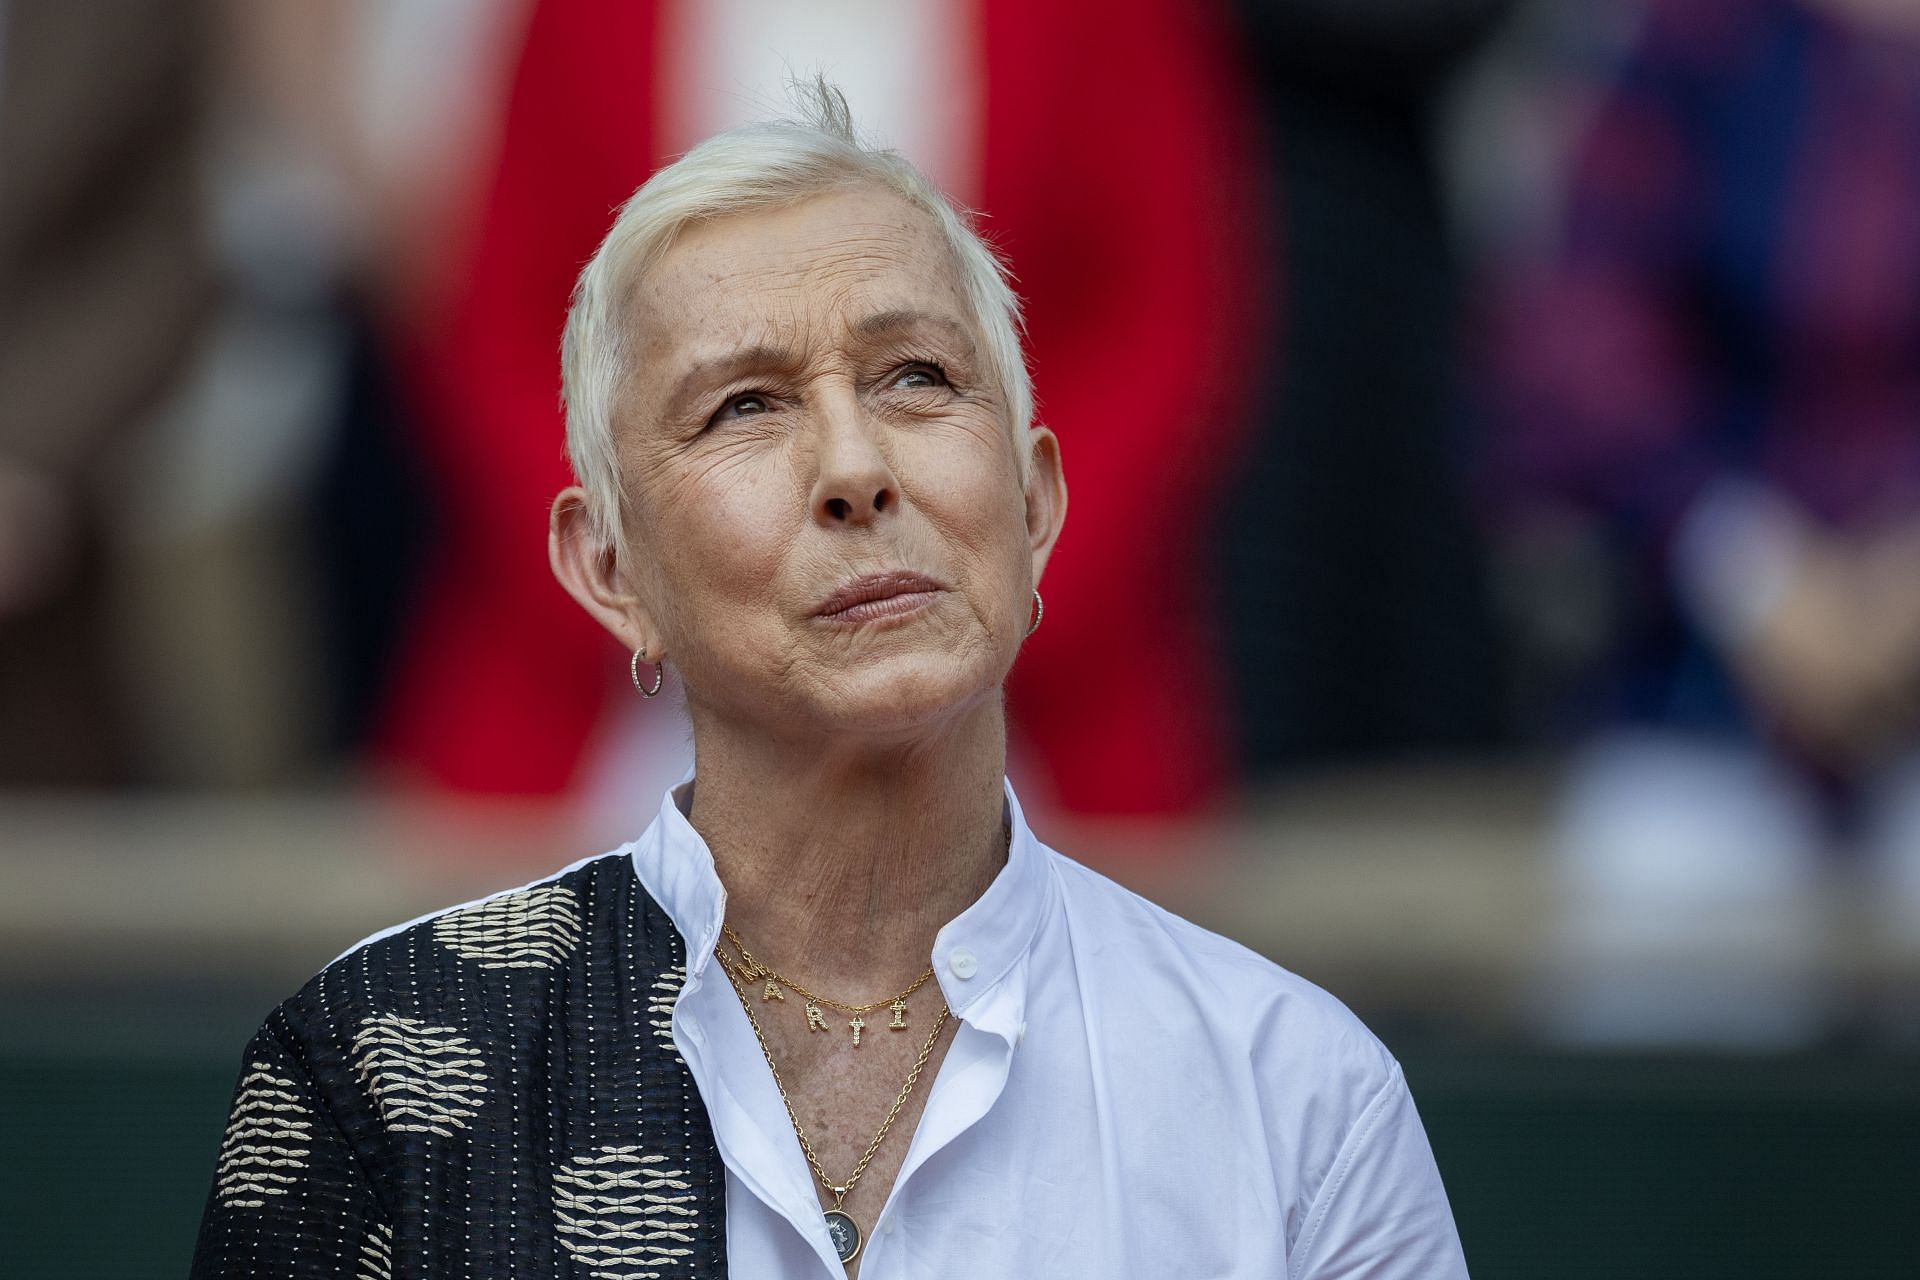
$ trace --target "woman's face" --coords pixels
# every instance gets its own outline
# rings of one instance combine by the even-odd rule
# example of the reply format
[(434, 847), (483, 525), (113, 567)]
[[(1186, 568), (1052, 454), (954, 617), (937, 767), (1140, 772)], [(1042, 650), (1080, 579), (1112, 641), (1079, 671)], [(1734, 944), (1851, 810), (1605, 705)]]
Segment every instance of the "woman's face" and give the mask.
[(928, 217), (884, 191), (854, 190), (689, 227), (636, 287), (631, 379), (614, 424), (626, 502), (624, 561), (612, 575), (610, 630), (678, 668), (695, 710), (767, 732), (806, 735), (828, 729), (909, 736), (996, 694), (1028, 626), (1031, 593), (1065, 513), (1056, 442), (1044, 428), (1018, 433), (1035, 458), (1025, 487), (1004, 404), (964, 300), (959, 272)]

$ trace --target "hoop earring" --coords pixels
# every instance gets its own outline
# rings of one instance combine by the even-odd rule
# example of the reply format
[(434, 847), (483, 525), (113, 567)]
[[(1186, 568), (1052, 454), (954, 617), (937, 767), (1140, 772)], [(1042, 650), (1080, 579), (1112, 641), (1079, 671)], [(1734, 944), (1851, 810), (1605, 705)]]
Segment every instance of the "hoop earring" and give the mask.
[(634, 685), (643, 698), (650, 699), (658, 695), (664, 683), (664, 662), (657, 662), (651, 688), (642, 684), (639, 675), (639, 666), (646, 653), (645, 647), (641, 647), (634, 651), (630, 664), (630, 673)]
[(1044, 612), (1044, 602), (1036, 588), (1033, 592), (1034, 608), (1033, 616), (1029, 626), (1024, 635), (1030, 637), (1039, 628)]

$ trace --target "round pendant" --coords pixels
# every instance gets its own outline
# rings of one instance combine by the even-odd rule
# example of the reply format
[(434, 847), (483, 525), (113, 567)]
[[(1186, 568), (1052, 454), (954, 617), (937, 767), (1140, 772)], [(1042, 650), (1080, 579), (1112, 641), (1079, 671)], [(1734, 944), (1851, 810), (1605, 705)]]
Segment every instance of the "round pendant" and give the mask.
[(849, 1262), (858, 1254), (862, 1245), (862, 1235), (853, 1218), (842, 1210), (835, 1209), (825, 1211), (825, 1219), (831, 1240), (840, 1261)]

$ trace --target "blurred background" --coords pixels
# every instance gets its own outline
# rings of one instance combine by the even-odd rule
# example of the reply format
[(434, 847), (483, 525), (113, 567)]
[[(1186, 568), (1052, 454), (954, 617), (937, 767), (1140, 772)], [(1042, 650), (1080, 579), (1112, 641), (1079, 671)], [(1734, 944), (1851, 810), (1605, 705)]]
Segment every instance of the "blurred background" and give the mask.
[(1015, 779), (1043, 838), (1341, 995), (1401, 1057), (1428, 1125), (1476, 1277), (1919, 1275), (1920, 1113), (1920, 3), (1885, 0), (1114, 0), (1099, 8), (1011, 0), (0, 0), (0, 1272), (23, 1277), (168, 1277), (186, 1269), (242, 1044), (268, 1008), (371, 930), (535, 876), (637, 834), (689, 757), (684, 715), (631, 694), (624, 658), (549, 579), (545, 505), (565, 480), (556, 349), (570, 281), (633, 186), (704, 134), (779, 109), (786, 74), (824, 70), (866, 124), (981, 214), (1026, 295), (1041, 415), (1062, 437), (1075, 508), (1011, 689)]

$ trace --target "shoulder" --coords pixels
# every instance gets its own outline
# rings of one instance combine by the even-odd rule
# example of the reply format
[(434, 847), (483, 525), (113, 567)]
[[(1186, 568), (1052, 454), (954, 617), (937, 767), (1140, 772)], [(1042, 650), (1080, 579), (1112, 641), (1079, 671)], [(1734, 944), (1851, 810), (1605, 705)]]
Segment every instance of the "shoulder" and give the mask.
[(401, 1234), (427, 1216), (450, 1190), (479, 1203), (512, 1206), (527, 1194), (640, 1150), (671, 1154), (701, 1196), (719, 1195), (725, 1174), (698, 1124), (696, 1088), (672, 1040), (671, 1009), (684, 981), (684, 950), (668, 916), (641, 886), (626, 849), (575, 864), (549, 877), (381, 931), (350, 949), (274, 1010), (248, 1049), (235, 1112), (244, 1133), (262, 1111), (326, 1142), (353, 1177), (370, 1188)]
[[(1060, 891), (1069, 954), (1059, 957), (1076, 977), (1082, 1017), (1100, 1032), (1090, 1052), (1109, 1058), (1105, 1074), (1141, 1113), (1164, 1107), (1169, 1096), (1198, 1101), (1211, 1113), (1233, 1117), (1214, 1140), (1214, 1156), (1221, 1168), (1232, 1167), (1278, 1211), (1288, 1242), (1301, 1238), (1355, 1167), (1379, 1164), (1373, 1146), (1425, 1150), (1402, 1072), (1393, 1055), (1343, 1002), (1311, 982), (1247, 948), (1155, 905), (1069, 858), (1055, 854), (1052, 868)], [(1428, 1204), (1431, 1197), (1419, 1188), (1387, 1197)], [(1418, 1172), (1418, 1151), (1399, 1163)]]
[(637, 883), (624, 848), (578, 861), (537, 880), (377, 931), (337, 957), (276, 1010), (273, 1018), (288, 1036), (307, 1044), (319, 1040), (349, 1043), (364, 1036), (484, 1022), (493, 1008), (540, 1011), (567, 974), (588, 968), (596, 952), (605, 958), (631, 951), (636, 962), (668, 970), (678, 955), (670, 924)]
[(578, 933), (582, 892), (612, 868), (603, 864), (623, 858), (624, 849), (580, 860), (536, 880), (464, 903), (449, 906), (380, 930), (354, 944), (326, 967), (330, 968), (378, 950), (385, 954), (425, 934), (454, 941), (472, 934), (492, 939), (500, 960), (528, 961), (532, 954), (521, 954), (539, 943), (564, 945), (569, 935)]
[(487, 970), (549, 968), (575, 950), (596, 899), (616, 889), (625, 865), (624, 849), (581, 860), (534, 881), (436, 911), (381, 930), (356, 943), (324, 969), (319, 977), (355, 964), (376, 969), (410, 965), (423, 947), (431, 946)]
[(1348, 1059), (1383, 1080), (1392, 1067), (1391, 1057), (1378, 1039), (1344, 1003), (1314, 983), (1241, 944), (1183, 918), (1067, 856), (1048, 849), (1050, 863), (1077, 948), (1101, 955), (1096, 969), (1124, 973), (1126, 981), (1175, 1005), (1191, 1003), (1226, 1030), (1242, 1027), (1247, 1048), (1254, 1053), (1310, 1052), (1333, 1059)]
[(1247, 1063), (1256, 1076), (1297, 1088), (1303, 1080), (1339, 1092), (1356, 1115), (1384, 1087), (1398, 1078), (1398, 1066), (1385, 1046), (1343, 1002), (1314, 983), (1242, 945), (1168, 911), (1069, 857), (1049, 851), (1077, 948), (1100, 951), (1105, 958), (1098, 968), (1115, 971), (1166, 1017), (1186, 1021), (1216, 1049), (1226, 1049)]

